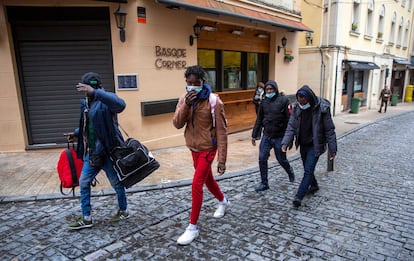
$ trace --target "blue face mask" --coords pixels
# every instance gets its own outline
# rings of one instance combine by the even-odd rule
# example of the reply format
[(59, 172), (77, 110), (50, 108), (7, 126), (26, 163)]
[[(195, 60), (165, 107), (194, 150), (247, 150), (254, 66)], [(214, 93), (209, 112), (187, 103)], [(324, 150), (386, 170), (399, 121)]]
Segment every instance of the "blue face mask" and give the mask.
[(186, 86), (186, 91), (189, 92), (193, 90), (198, 94), (202, 89), (202, 87), (200, 86)]
[(271, 92), (273, 93), (266, 93), (266, 95), (265, 96), (270, 99), (274, 97), (275, 96), (275, 92)]
[(302, 106), (299, 102), (298, 104), (300, 108), (300, 109), (305, 110), (309, 109), (311, 106), (309, 103), (307, 103), (303, 105)]

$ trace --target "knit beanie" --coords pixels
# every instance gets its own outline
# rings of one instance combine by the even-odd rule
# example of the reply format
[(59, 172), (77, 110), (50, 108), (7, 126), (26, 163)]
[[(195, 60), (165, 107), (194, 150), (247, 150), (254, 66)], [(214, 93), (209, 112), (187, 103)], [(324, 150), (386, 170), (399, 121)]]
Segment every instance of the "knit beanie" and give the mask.
[(102, 84), (100, 75), (98, 73), (92, 72), (86, 72), (81, 78), (81, 83), (90, 85), (91, 86), (95, 88), (97, 88), (101, 87)]

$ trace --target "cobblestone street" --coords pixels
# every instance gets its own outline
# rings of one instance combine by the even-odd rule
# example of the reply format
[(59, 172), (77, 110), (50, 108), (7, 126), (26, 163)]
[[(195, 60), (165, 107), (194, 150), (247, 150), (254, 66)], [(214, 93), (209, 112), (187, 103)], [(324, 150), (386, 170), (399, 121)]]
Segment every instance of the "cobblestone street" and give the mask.
[(214, 219), (213, 214), (217, 203), (205, 188), (205, 198), (199, 222), (200, 236), (190, 246), (178, 246), (175, 241), (188, 225), (191, 202), (191, 186), (187, 184), (159, 189), (140, 191), (128, 194), (129, 211), (133, 215), (125, 222), (112, 224), (108, 220), (116, 211), (116, 200), (114, 195), (99, 196), (92, 199), (94, 227), (78, 231), (69, 231), (66, 226), (80, 214), (79, 199), (59, 199), (1, 203), (0, 223), (0, 260), (254, 260), (414, 260), (414, 176), (413, 172), (414, 122), (414, 111), (373, 123), (338, 138), (338, 151), (334, 172), (327, 172), (326, 153), (320, 157), (316, 172), (320, 190), (313, 195), (305, 198), (300, 209), (292, 207), (292, 200), (303, 174), (302, 164), (297, 155), (290, 158), (296, 174), (296, 182), (289, 183), (287, 175), (274, 161), (273, 154), (269, 180), (270, 189), (262, 193), (256, 193), (253, 188), (259, 180), (258, 167), (222, 176), (219, 183), (232, 204), (223, 219)]

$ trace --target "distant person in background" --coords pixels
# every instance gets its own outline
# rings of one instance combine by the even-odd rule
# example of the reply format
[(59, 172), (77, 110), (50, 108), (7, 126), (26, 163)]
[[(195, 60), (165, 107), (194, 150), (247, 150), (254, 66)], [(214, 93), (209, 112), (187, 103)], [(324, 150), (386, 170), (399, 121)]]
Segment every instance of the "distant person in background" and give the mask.
[(300, 147), (300, 153), (304, 170), (304, 174), (301, 182), (293, 201), (293, 205), (297, 207), (301, 206), (302, 200), (306, 194), (315, 192), (319, 190), (318, 184), (314, 174), (314, 171), (319, 158), (326, 150), (326, 145), (328, 145), (329, 158), (333, 159), (336, 155), (337, 149), (337, 143), (334, 123), (331, 116), (329, 101), (320, 97), (316, 96), (309, 86), (305, 85), (297, 91), (296, 96), (297, 102), (295, 105), (282, 141), (282, 151), (286, 152), (290, 144), (295, 140), (296, 148)]
[(380, 94), (379, 99), (381, 102), (380, 108), (378, 112), (381, 113), (382, 113), (382, 109), (383, 105), (385, 105), (384, 109), (384, 113), (386, 113), (387, 109), (387, 105), (390, 100), (392, 94), (390, 89), (385, 85)]
[(256, 87), (255, 92), (253, 96), (253, 102), (255, 106), (256, 115), (257, 115), (260, 103), (261, 103), (264, 93), (264, 83), (260, 81)]

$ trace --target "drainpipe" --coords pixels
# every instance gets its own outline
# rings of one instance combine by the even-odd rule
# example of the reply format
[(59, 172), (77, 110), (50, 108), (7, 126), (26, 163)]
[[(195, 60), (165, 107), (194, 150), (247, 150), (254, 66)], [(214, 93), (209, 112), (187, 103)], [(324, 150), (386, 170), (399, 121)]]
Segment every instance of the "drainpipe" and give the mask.
[(323, 52), (321, 46), (319, 49), (321, 57), (321, 64), (320, 81), (320, 95), (322, 96), (323, 91), (324, 87), (324, 79), (326, 67), (324, 60)]
[[(329, 65), (330, 64), (332, 57), (329, 55), (329, 49), (328, 50), (325, 50), (324, 55), (327, 57), (327, 60)], [(331, 73), (330, 73), (330, 71), (328, 71), (328, 76), (330, 76)], [(323, 80), (324, 80), (324, 82), (325, 82), (325, 80), (327, 77), (326, 77), (326, 74)], [(322, 97), (326, 96), (325, 97), (328, 97), (328, 95), (325, 94)], [(323, 91), (326, 91), (325, 88), (324, 89)], [(324, 83), (324, 87), (325, 87), (325, 83)], [(328, 86), (329, 86), (329, 83)], [(328, 77), (328, 78), (330, 78)], [(321, 94), (322, 95), (322, 94)]]
[(337, 50), (337, 58), (336, 63), (335, 78), (334, 91), (333, 95), (334, 93), (333, 108), (333, 116), (335, 116), (336, 106), (336, 100), (337, 86), (338, 70), (338, 66), (339, 54), (340, 48), (338, 45)]

